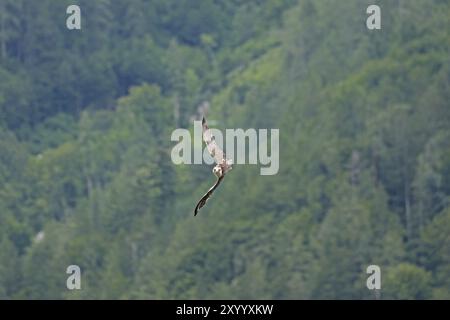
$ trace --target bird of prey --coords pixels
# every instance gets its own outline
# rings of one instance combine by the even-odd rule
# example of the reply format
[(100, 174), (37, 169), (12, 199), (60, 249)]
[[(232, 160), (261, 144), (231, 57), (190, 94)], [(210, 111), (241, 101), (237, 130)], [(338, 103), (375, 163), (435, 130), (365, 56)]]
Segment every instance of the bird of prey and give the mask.
[(203, 140), (205, 141), (208, 151), (215, 161), (216, 165), (212, 171), (217, 177), (217, 181), (207, 192), (199, 201), (196, 206), (194, 212), (194, 216), (197, 216), (198, 210), (202, 208), (222, 181), (226, 173), (232, 169), (232, 161), (226, 158), (226, 156), (222, 149), (216, 143), (215, 139), (206, 123), (204, 116), (202, 120), (202, 124)]

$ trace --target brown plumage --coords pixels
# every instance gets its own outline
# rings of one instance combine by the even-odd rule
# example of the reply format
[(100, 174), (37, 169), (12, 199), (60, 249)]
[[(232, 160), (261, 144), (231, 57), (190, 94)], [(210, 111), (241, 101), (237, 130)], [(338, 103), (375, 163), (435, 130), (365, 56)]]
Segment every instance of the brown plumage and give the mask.
[(218, 177), (217, 181), (199, 201), (196, 206), (194, 212), (194, 216), (196, 216), (198, 212), (198, 210), (202, 208), (206, 203), (206, 202), (210, 197), (215, 190), (219, 185), (223, 179), (224, 175), (220, 176), (222, 177)]
[(196, 206), (194, 210), (194, 216), (196, 216), (198, 212), (205, 204), (222, 181), (225, 175), (228, 171), (232, 169), (231, 164), (231, 160), (226, 158), (225, 154), (215, 141), (215, 139), (206, 123), (204, 116), (202, 120), (203, 135), (203, 139), (207, 146), (208, 151), (214, 159), (217, 164), (213, 169), (213, 173), (218, 177), (217, 181), (199, 201)]

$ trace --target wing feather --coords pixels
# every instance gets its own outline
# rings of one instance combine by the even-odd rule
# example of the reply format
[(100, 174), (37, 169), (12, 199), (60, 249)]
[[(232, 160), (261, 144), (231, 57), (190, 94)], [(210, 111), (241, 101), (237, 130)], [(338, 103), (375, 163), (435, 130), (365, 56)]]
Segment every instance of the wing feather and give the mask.
[(210, 154), (214, 159), (217, 164), (222, 164), (222, 163), (226, 156), (222, 149), (218, 146), (212, 133), (208, 126), (204, 117), (203, 116), (202, 122), (203, 134), (203, 138), (207, 146), (208, 151)]
[(218, 178), (216, 182), (208, 191), (199, 201), (196, 206), (194, 212), (194, 216), (196, 216), (199, 210), (205, 205), (207, 200), (211, 197), (212, 194), (221, 182), (224, 176), (222, 176)]

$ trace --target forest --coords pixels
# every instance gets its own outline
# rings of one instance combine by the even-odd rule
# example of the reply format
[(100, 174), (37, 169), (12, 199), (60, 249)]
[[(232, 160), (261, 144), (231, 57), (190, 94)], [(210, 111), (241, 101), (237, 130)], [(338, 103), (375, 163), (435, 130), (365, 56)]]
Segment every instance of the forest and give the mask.
[[(0, 0), (0, 299), (450, 299), (450, 0), (101, 0)], [(205, 112), (216, 128), (279, 128), (279, 171), (276, 175), (261, 176), (257, 165), (237, 164), (196, 218), (192, 208), (214, 181), (210, 165), (175, 165), (171, 160), (171, 133), (178, 128), (191, 129)], [(74, 3), (81, 8), (81, 30), (66, 29), (66, 8)], [(381, 30), (367, 30), (367, 6), (375, 4), (381, 8)], [(366, 287), (368, 265), (381, 267), (381, 288), (378, 293)], [(81, 290), (67, 290), (68, 265), (81, 267)]]

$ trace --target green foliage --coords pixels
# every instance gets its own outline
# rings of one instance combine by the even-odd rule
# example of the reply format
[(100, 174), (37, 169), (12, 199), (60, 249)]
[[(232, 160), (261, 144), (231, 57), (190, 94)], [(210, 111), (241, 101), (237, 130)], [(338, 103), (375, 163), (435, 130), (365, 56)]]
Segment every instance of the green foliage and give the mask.
[(448, 299), (450, 283), (450, 235), (450, 210), (447, 208), (433, 219), (431, 223), (426, 226), (421, 235), (423, 257), (422, 255), (421, 263), (426, 268), (432, 272), (433, 298), (438, 299)]
[(402, 263), (389, 270), (383, 282), (383, 286), (387, 289), (383, 290), (385, 299), (425, 299), (430, 298), (430, 289), (431, 275), (420, 267), (406, 263)]
[[(368, 31), (364, 25), (365, 10), (371, 1), (350, 0), (346, 2), (301, 0), (161, 1), (74, 1), (82, 7), (82, 32), (68, 31), (60, 19), (70, 1), (29, 2), (4, 0), (0, 7), (0, 298), (9, 299), (334, 299), (373, 299), (373, 293), (366, 288), (366, 266), (373, 264), (381, 266), (382, 299), (450, 299), (450, 255), (450, 139), (448, 32), (449, 3), (445, 1), (378, 1), (383, 11), (382, 31)], [(191, 216), (194, 205), (214, 181), (208, 166), (174, 166), (170, 160), (172, 130), (179, 127), (192, 128), (192, 120), (198, 118), (204, 101), (209, 102), (208, 118), (217, 121), (218, 128), (280, 128), (280, 170), (276, 176), (260, 176), (257, 166), (236, 165), (196, 219)], [(73, 263), (81, 267), (83, 290), (68, 291), (65, 286), (67, 267)]]

